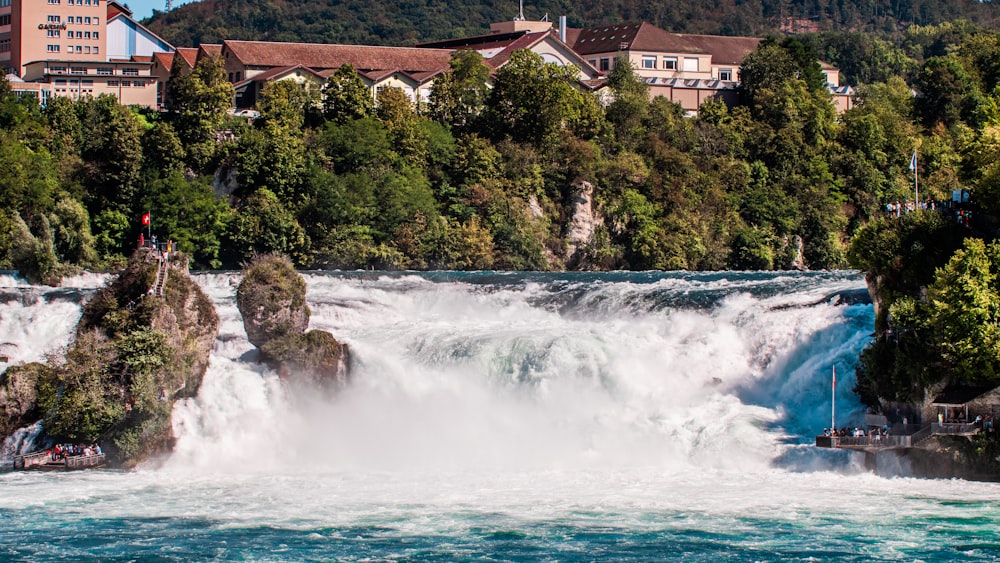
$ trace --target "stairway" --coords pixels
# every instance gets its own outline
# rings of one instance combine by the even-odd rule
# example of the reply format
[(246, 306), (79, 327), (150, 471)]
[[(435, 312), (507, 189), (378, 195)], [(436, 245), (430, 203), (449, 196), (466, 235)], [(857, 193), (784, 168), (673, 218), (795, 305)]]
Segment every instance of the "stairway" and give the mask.
[(153, 291), (154, 295), (158, 297), (162, 297), (165, 286), (168, 276), (168, 262), (161, 259), (159, 262), (155, 282), (154, 280)]

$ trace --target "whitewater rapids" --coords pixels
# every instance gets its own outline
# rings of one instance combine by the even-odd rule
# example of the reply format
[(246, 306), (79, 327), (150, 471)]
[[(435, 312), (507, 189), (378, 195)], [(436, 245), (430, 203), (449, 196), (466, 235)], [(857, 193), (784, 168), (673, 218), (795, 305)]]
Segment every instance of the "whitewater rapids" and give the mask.
[[(0, 473), (0, 555), (17, 560), (100, 558), (299, 560), (594, 560), (940, 560), (997, 558), (1000, 488), (991, 484), (879, 478), (865, 472), (856, 456), (812, 448), (813, 436), (830, 423), (831, 369), (838, 367), (838, 424), (859, 421), (862, 410), (851, 392), (855, 359), (872, 334), (872, 305), (844, 298), (864, 291), (864, 281), (854, 272), (525, 274), (475, 273), (355, 273), (305, 273), (313, 328), (328, 330), (352, 348), (351, 384), (335, 395), (290, 388), (257, 362), (234, 303), (239, 274), (217, 273), (194, 276), (215, 302), (221, 318), (219, 337), (199, 396), (174, 405), (175, 453), (132, 472), (99, 471), (70, 474)], [(79, 316), (79, 301), (0, 276), (6, 298), (0, 306), (0, 342), (12, 362), (37, 359), (65, 345)], [(81, 296), (93, 290), (95, 279), (77, 280)], [(35, 544), (15, 541), (29, 533)]]

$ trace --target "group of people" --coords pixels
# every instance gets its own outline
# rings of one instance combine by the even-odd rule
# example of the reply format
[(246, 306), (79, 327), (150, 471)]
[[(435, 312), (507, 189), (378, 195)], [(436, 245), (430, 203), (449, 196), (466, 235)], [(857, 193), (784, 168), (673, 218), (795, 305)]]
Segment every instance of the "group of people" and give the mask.
[(103, 451), (96, 442), (89, 445), (81, 444), (58, 444), (47, 452), (53, 460), (63, 460), (68, 457), (102, 455)]
[(852, 429), (845, 427), (839, 429), (833, 428), (826, 428), (823, 435), (827, 437), (870, 437), (873, 441), (877, 441), (882, 437), (889, 436), (889, 424), (880, 427), (872, 427), (867, 430), (862, 427), (855, 427)]
[(928, 201), (918, 203), (913, 201), (903, 202), (891, 202), (886, 204), (886, 211), (888, 215), (898, 217), (911, 212), (917, 209), (926, 210), (937, 210), (937, 203), (931, 199), (926, 200)]

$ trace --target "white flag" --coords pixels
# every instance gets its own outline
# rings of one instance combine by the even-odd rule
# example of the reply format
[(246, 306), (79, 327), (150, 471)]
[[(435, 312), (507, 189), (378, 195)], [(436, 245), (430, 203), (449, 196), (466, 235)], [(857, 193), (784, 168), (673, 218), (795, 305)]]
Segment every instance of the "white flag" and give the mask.
[(917, 154), (915, 150), (912, 155), (911, 160), (909, 166), (909, 170), (914, 171), (916, 171), (917, 167)]

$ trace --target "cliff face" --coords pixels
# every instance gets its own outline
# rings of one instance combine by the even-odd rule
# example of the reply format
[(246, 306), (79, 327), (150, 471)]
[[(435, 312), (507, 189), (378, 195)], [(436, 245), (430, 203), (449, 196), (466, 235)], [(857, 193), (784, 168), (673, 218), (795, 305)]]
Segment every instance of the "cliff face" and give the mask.
[(931, 438), (917, 447), (900, 450), (888, 450), (880, 452), (875, 456), (873, 469), (879, 474), (885, 476), (898, 476), (937, 479), (961, 479), (981, 481), (1000, 482), (1000, 463), (996, 458), (998, 444), (996, 435), (984, 435), (970, 440), (963, 437), (940, 436)]
[(310, 314), (305, 298), (305, 283), (288, 258), (275, 255), (257, 257), (246, 269), (237, 292), (237, 305), (244, 320), (244, 326), (251, 342), (260, 349), (263, 359), (278, 371), (282, 378), (288, 381), (323, 385), (340, 384), (346, 382), (349, 353), (347, 346), (325, 331), (316, 330), (306, 331)]
[(145, 251), (134, 254), (126, 268), (86, 304), (74, 340), (62, 361), (52, 364), (31, 364), (9, 369), (2, 383), (0, 431), (5, 436), (22, 426), (41, 420), (47, 441), (82, 443), (99, 441), (113, 464), (128, 467), (173, 447), (170, 419), (173, 401), (196, 395), (206, 370), (219, 322), (212, 302), (187, 274), (186, 257), (176, 252), (161, 297), (149, 293), (158, 268), (157, 256)]

